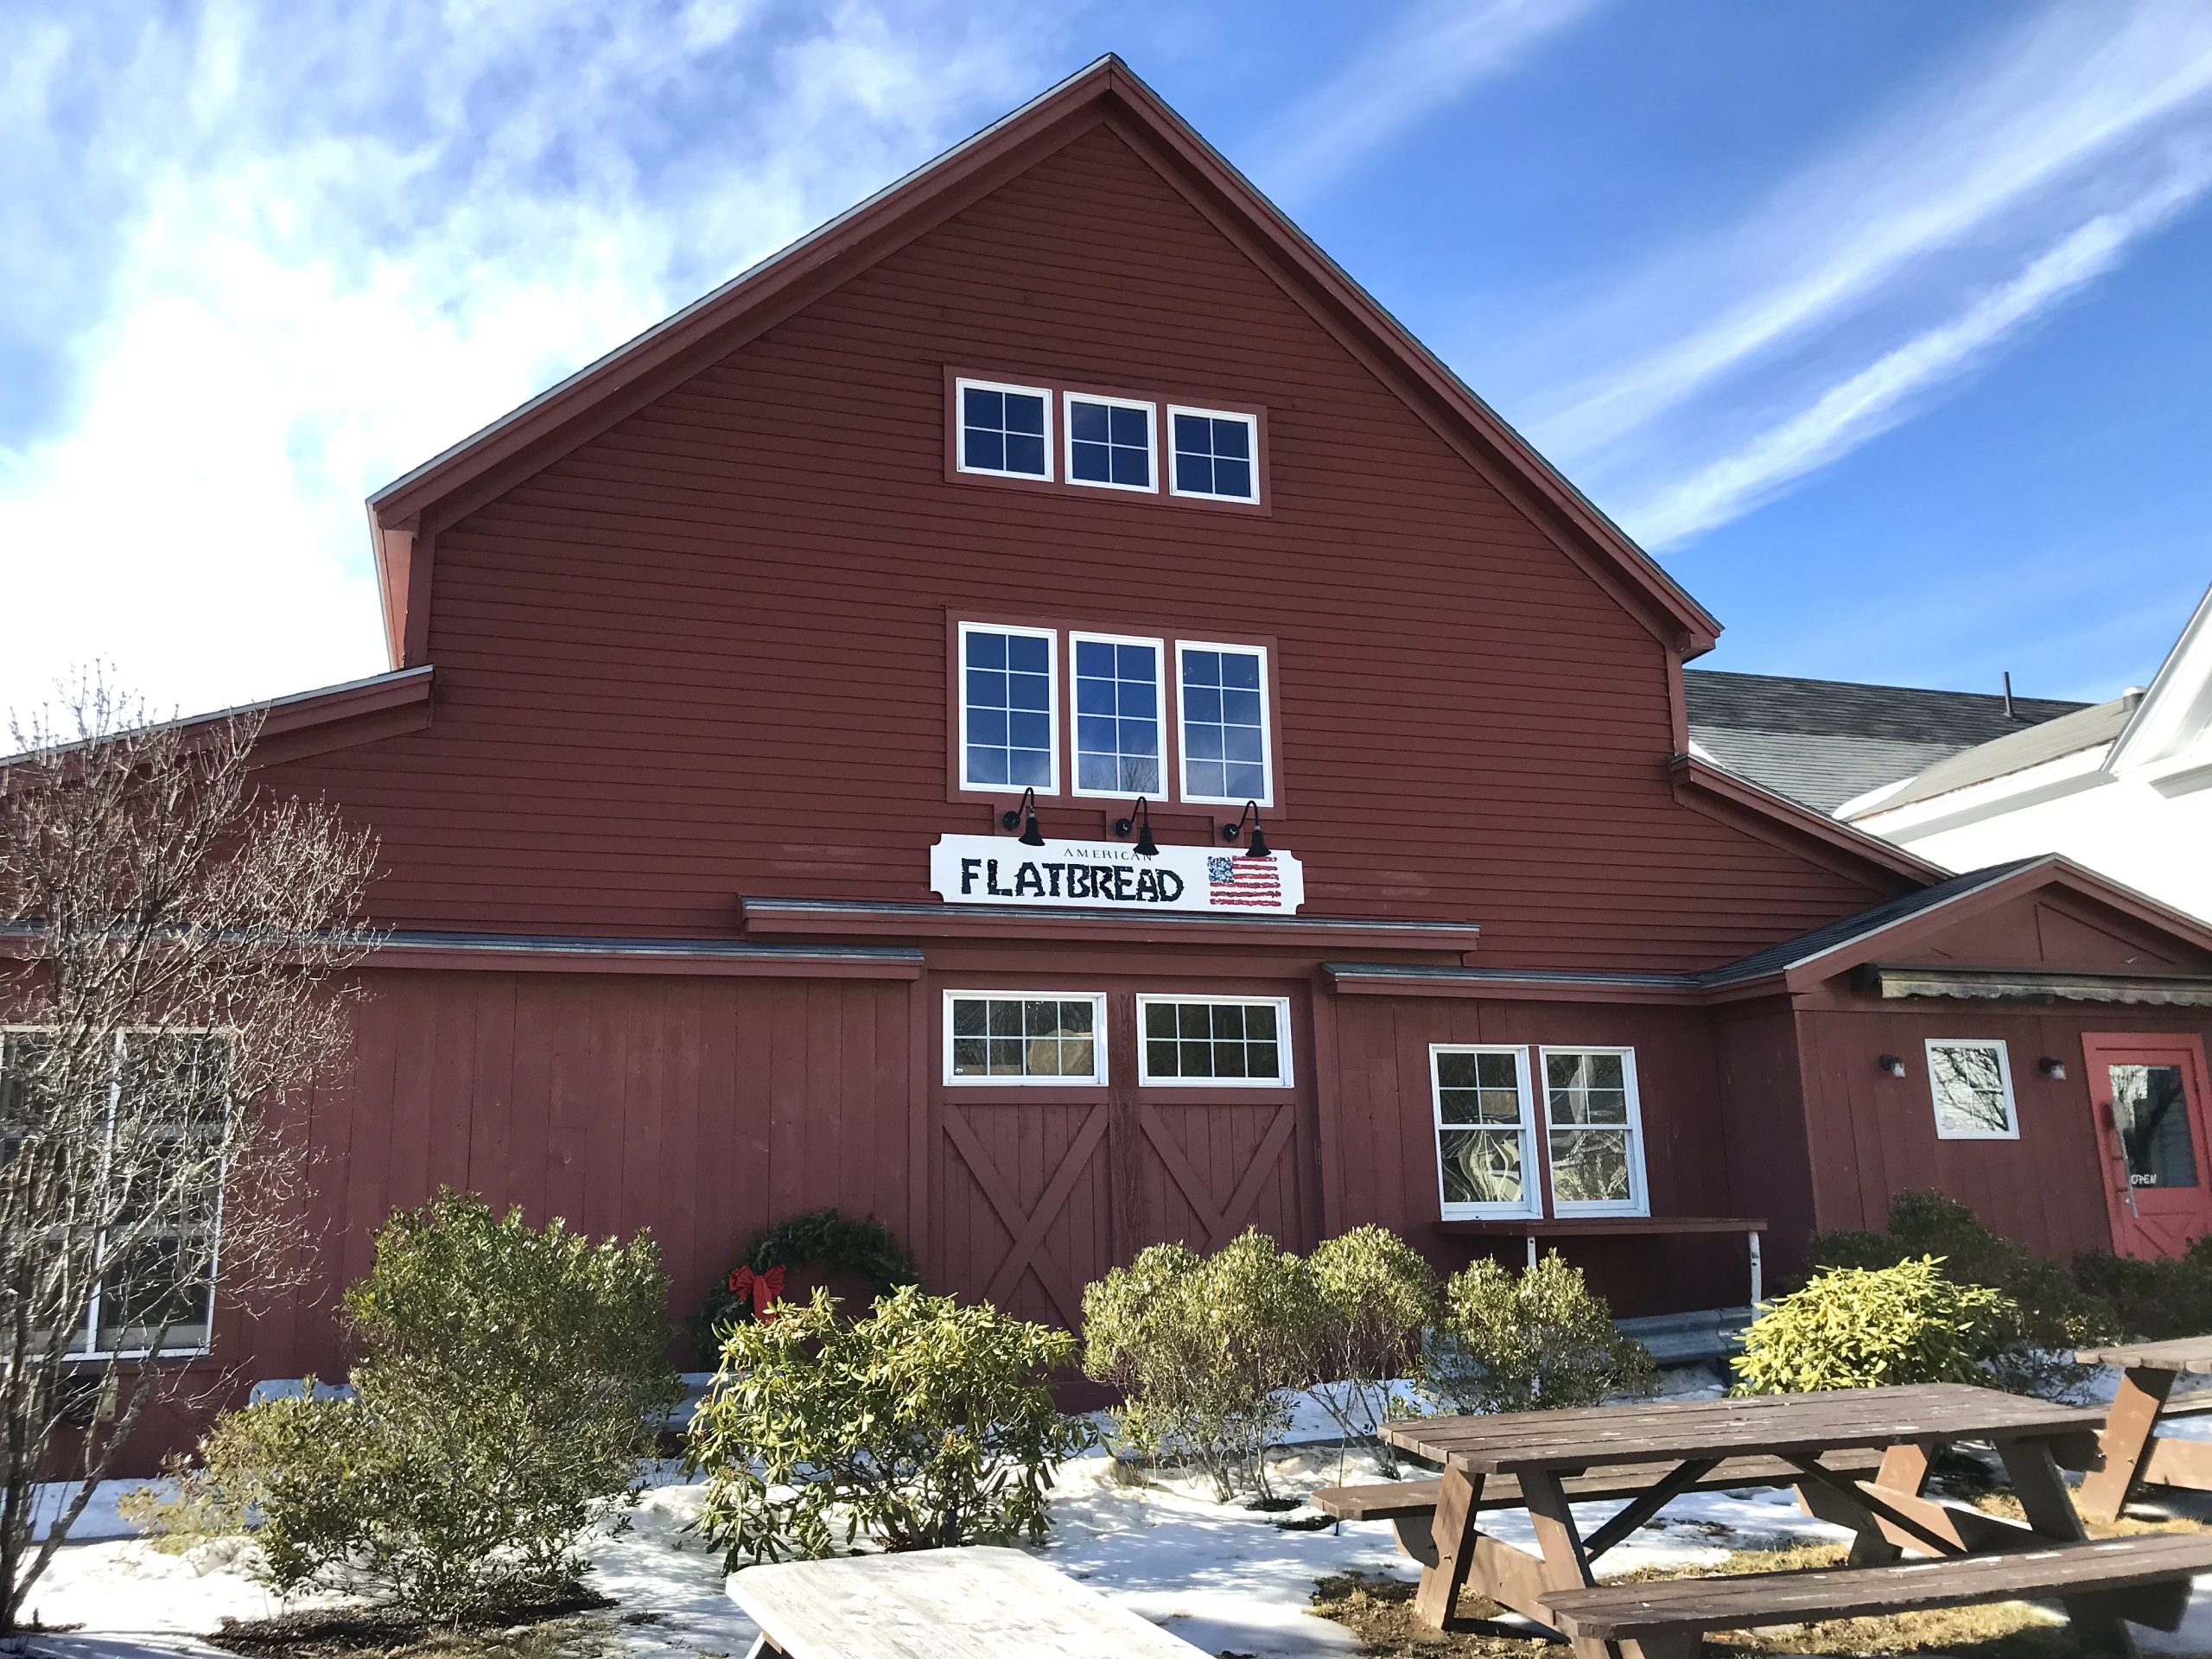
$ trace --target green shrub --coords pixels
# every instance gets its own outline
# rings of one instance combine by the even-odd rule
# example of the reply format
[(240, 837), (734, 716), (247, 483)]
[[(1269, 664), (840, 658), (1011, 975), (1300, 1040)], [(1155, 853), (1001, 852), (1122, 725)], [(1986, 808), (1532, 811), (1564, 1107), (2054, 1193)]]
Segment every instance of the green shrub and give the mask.
[(1986, 1382), (1981, 1362), (1991, 1333), (2018, 1320), (2018, 1310), (2003, 1293), (1984, 1286), (1959, 1284), (1944, 1275), (1938, 1258), (1929, 1256), (1879, 1268), (1834, 1268), (1821, 1272), (1802, 1289), (1772, 1304), (1745, 1333), (1744, 1351), (1732, 1361), (1738, 1394), (1770, 1394), (1942, 1382)]
[[(1392, 1381), (1410, 1375), (1417, 1361), (1424, 1332), (1437, 1315), (1440, 1289), (1435, 1272), (1426, 1259), (1389, 1230), (1370, 1224), (1322, 1242), (1306, 1262), (1322, 1310), (1313, 1365), (1317, 1378), (1313, 1394), (1348, 1439), (1370, 1439), (1389, 1412)], [(1395, 1459), (1383, 1447), (1386, 1472), (1395, 1472)]]
[(1444, 1293), (1443, 1309), (1422, 1352), (1418, 1378), (1421, 1391), (1453, 1412), (1503, 1412), (1592, 1405), (1608, 1393), (1648, 1389), (1655, 1373), (1649, 1351), (1618, 1332), (1605, 1302), (1589, 1290), (1583, 1274), (1554, 1251), (1525, 1272), (1516, 1275), (1485, 1257), (1452, 1276)]
[(678, 1386), (665, 1361), (667, 1281), (650, 1238), (594, 1243), (557, 1223), (534, 1230), (515, 1211), (499, 1217), (480, 1200), (445, 1192), (423, 1211), (394, 1215), (379, 1234), (372, 1274), (346, 1294), (342, 1307), (354, 1348), (353, 1398), (271, 1401), (219, 1419), (173, 1508), (177, 1527), (242, 1526), (257, 1515), (264, 1573), (280, 1592), (321, 1584), (368, 1594), (435, 1622), (479, 1617), (562, 1594), (575, 1586), (584, 1567), (574, 1544), (599, 1503), (631, 1497)]
[(1291, 1408), (1281, 1394), (1313, 1382), (1324, 1312), (1321, 1296), (1304, 1263), (1256, 1230), (1249, 1230), (1211, 1257), (1201, 1257), (1178, 1244), (1154, 1245), (1085, 1289), (1084, 1304), (1086, 1375), (1122, 1390), (1123, 1401), (1116, 1414), (1118, 1439), (1141, 1455), (1194, 1465), (1206, 1473), (1223, 1502), (1246, 1486), (1265, 1497), (1271, 1491), (1263, 1452), (1287, 1427)]
[(2126, 1339), (2160, 1340), (2212, 1332), (2212, 1246), (2201, 1238), (2179, 1259), (2144, 1260), (2103, 1252), (2083, 1252), (2072, 1259), (2072, 1278), (2083, 1292), (2108, 1306), (2113, 1335)]
[(1092, 1442), (1089, 1424), (1058, 1414), (1046, 1376), (1074, 1360), (1073, 1337), (907, 1286), (878, 1300), (867, 1317), (840, 1319), (835, 1299), (818, 1290), (808, 1303), (783, 1305), (772, 1322), (734, 1325), (723, 1347), (720, 1370), (693, 1424), (686, 1464), (709, 1475), (698, 1525), (733, 1568), (748, 1560), (829, 1555), (839, 1535), (849, 1549), (862, 1535), (890, 1550), (1044, 1535), (1048, 1486), (1059, 1463)]

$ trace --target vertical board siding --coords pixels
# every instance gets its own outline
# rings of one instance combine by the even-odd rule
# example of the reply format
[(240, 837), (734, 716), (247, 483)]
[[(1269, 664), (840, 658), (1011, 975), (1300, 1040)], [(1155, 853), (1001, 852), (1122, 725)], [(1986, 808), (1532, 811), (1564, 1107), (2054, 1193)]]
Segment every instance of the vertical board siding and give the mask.
[[(945, 611), (1009, 613), (1135, 632), (1269, 634), (1276, 640), (1284, 808), (1278, 839), (1305, 858), (1313, 912), (1478, 919), (1487, 961), (1559, 966), (1676, 967), (1718, 963), (1887, 895), (1675, 804), (1667, 782), (1669, 651), (1133, 151), (1096, 130), (456, 524), (438, 531), (429, 639), (439, 683), (429, 730), (271, 768), (271, 779), (336, 800), (383, 838), (378, 917), (397, 926), (728, 934), (739, 893), (925, 899), (925, 847), (940, 833), (981, 829), (982, 809), (946, 801)], [(945, 480), (943, 368), (950, 363), (1268, 407), (1272, 512), (1247, 515)], [(1101, 833), (1105, 809), (1057, 798), (1042, 810), (1048, 836)]]

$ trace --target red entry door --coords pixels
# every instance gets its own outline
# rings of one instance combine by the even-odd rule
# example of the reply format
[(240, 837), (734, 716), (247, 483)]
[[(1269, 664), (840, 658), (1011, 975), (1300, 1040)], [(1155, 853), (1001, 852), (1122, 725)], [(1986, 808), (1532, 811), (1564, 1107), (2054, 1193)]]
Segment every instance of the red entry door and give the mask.
[(2202, 1042), (2191, 1036), (2091, 1033), (2083, 1038), (2090, 1092), (2101, 1143), (2114, 1246), (2120, 1253), (2142, 1257), (2177, 1257), (2197, 1237), (2212, 1231), (2212, 1134), (2208, 1134), (2207, 1107), (2212, 1105)]

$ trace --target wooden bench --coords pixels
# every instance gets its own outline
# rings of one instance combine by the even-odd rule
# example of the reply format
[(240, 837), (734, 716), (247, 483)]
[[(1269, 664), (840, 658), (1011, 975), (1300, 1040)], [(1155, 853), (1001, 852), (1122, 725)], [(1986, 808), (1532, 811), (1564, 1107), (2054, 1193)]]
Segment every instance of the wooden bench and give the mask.
[(2193, 1575), (2212, 1570), (2212, 1535), (2171, 1534), (2142, 1535), (2015, 1552), (1879, 1566), (1620, 1584), (1549, 1592), (1546, 1598), (1554, 1624), (1572, 1640), (1618, 1643), (1625, 1659), (1693, 1659), (1707, 1631), (1802, 1624), (2028, 1599), (2063, 1598), (2075, 1603), (2126, 1593), (2112, 1612), (2171, 1631), (2180, 1625)]
[(1020, 1550), (984, 1546), (760, 1565), (740, 1570), (728, 1580), (728, 1593), (762, 1629), (748, 1659), (787, 1656), (789, 1659), (1199, 1659), (1201, 1650)]
[[(1443, 1484), (1435, 1478), (1323, 1489), (1310, 1494), (1306, 1501), (1315, 1509), (1342, 1520), (1389, 1521), (1395, 1524), (1401, 1548), (1425, 1567), (1435, 1565), (1436, 1553), (1431, 1525)], [(1647, 1495), (1675, 1471), (1675, 1465), (1656, 1463), (1614, 1466), (1560, 1482), (1570, 1502), (1635, 1501)], [(1747, 1456), (1724, 1459), (1706, 1474), (1676, 1489), (1682, 1491), (1723, 1491), (1743, 1488), (1794, 1486), (1805, 1478), (1797, 1465), (1776, 1457)], [(1522, 1507), (1522, 1499), (1517, 1478), (1499, 1475), (1484, 1483), (1479, 1506), (1484, 1510)], [(1873, 1477), (1884, 1456), (1880, 1447), (1842, 1451), (1828, 1458), (1829, 1466), (1840, 1471)]]

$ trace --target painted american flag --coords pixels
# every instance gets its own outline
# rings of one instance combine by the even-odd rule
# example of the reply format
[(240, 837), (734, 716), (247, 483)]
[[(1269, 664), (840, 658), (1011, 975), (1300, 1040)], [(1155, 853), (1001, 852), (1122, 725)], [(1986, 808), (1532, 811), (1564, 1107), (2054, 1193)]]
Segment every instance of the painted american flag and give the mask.
[(1259, 858), (1240, 855), (1208, 858), (1209, 901), (1215, 906), (1274, 909), (1281, 907), (1282, 892), (1279, 871), (1273, 855)]

